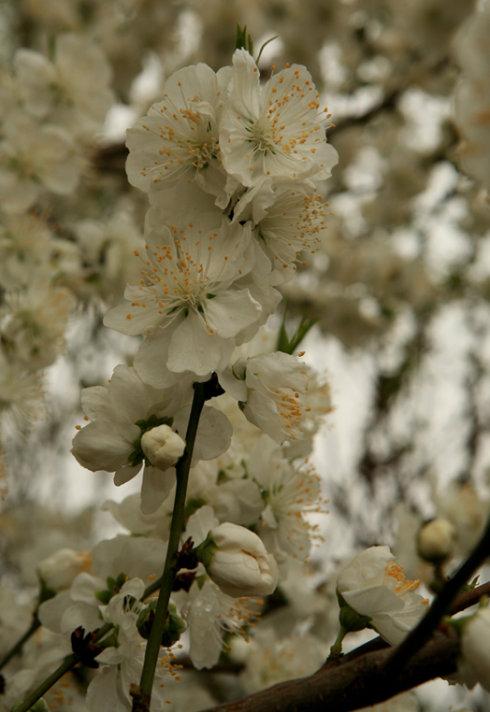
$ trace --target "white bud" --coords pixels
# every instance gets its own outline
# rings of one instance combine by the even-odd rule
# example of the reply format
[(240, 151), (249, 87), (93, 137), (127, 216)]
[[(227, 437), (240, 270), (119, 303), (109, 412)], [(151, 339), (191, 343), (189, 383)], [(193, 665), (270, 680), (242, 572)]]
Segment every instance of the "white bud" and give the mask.
[(447, 520), (443, 518), (436, 518), (426, 524), (421, 526), (417, 536), (417, 549), (420, 557), (425, 560), (431, 562), (443, 561), (453, 555), (454, 551), (456, 535), (455, 527)]
[(490, 646), (488, 643), (490, 636), (490, 606), (479, 609), (473, 618), (464, 626), (461, 644), (461, 649), (464, 667), (468, 668), (479, 683), (488, 691), (490, 691)]
[(210, 562), (207, 566), (208, 574), (224, 593), (234, 597), (247, 596), (258, 596), (269, 595), (275, 590), (278, 580), (278, 569), (274, 557), (268, 553), (261, 539), (254, 533), (244, 527), (230, 523), (223, 523), (211, 531), (209, 536), (214, 545)]
[(141, 446), (144, 453), (152, 465), (160, 469), (164, 470), (174, 465), (184, 452), (185, 446), (185, 441), (169, 426), (164, 424), (153, 428), (142, 435), (141, 442)]
[(63, 548), (43, 560), (38, 566), (37, 570), (39, 575), (48, 588), (54, 591), (58, 591), (68, 589), (77, 575), (89, 569), (91, 564), (91, 555), (87, 552), (77, 552), (71, 549)]

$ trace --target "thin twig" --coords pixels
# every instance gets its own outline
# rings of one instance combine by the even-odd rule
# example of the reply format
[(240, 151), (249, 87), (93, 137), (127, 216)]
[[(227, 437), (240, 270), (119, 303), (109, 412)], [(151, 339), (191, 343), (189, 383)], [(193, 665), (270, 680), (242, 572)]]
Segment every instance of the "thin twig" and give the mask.
[(166, 556), (155, 614), (145, 653), (139, 688), (131, 690), (133, 701), (132, 708), (133, 712), (145, 712), (150, 709), (150, 704), (154, 677), (160, 649), (162, 636), (167, 617), (168, 606), (176, 571), (177, 556), (180, 540), (185, 524), (185, 504), (188, 480), (194, 445), (200, 417), (206, 398), (206, 383), (195, 383), (193, 400), (186, 433), (186, 446), (183, 454), (176, 466), (176, 489)]
[(40, 628), (41, 624), (37, 616), (37, 611), (33, 615), (31, 623), (29, 627), (25, 632), (15, 643), (0, 661), (0, 671), (4, 667), (17, 655), (21, 654), (24, 645), (39, 628)]

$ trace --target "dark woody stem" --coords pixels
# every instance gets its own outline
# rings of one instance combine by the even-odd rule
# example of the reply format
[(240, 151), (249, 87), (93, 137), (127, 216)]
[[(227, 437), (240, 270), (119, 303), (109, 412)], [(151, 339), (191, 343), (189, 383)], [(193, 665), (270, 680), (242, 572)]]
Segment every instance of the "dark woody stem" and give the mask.
[(178, 552), (180, 540), (185, 526), (185, 505), (188, 481), (193, 452), (199, 421), (205, 401), (209, 398), (222, 392), (214, 376), (208, 383), (194, 383), (194, 395), (186, 433), (186, 444), (184, 452), (176, 466), (176, 489), (167, 550), (155, 615), (147, 645), (139, 687), (130, 691), (133, 698), (132, 712), (148, 712), (150, 708), (151, 695), (157, 662), (163, 633), (167, 617), (169, 601), (178, 565)]
[(40, 628), (41, 624), (37, 616), (37, 610), (33, 615), (31, 623), (29, 627), (4, 656), (0, 659), (0, 670), (10, 662), (10, 660), (21, 653), (24, 645), (39, 628)]

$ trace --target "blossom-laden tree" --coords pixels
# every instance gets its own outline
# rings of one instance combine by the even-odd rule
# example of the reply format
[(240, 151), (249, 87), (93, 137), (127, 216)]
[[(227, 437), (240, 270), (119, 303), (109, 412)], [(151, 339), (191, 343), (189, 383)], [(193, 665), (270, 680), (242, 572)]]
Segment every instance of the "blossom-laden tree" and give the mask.
[[(402, 7), (389, 0), (338, 2), (221, 3), (24, 0), (2, 5), (1, 26), (6, 39), (1, 73), (0, 236), (0, 406), (5, 468), (12, 483), (3, 509), (0, 710), (50, 712), (371, 709), (416, 712), (425, 701), (417, 686), (438, 677), (452, 684), (442, 704), (490, 704), (489, 594), (484, 567), (490, 552), (490, 527), (483, 475), (488, 463), (485, 346), (488, 342), (488, 208), (490, 152), (490, 5), (420, 0)], [(466, 316), (476, 342), (467, 347), (465, 458), (452, 482), (441, 480), (423, 445), (423, 425), (410, 397), (426, 367), (439, 318), (453, 308)], [(334, 426), (341, 387), (309, 353), (316, 340), (332, 340), (371, 360), (372, 408), (357, 444), (356, 478), (345, 482), (317, 472), (326, 429)], [(111, 473), (120, 493), (101, 504), (106, 520), (94, 506), (69, 514), (70, 493), (50, 469), (64, 460), (82, 482), (87, 471)], [(65, 434), (80, 401), (84, 425), (76, 425), (71, 461), (51, 453), (66, 450)], [(444, 246), (454, 253), (434, 267), (434, 234), (439, 221), (449, 233)], [(439, 115), (429, 127), (412, 111), (417, 102)], [(33, 482), (36, 469), (54, 498), (49, 508)], [(333, 119), (318, 88), (321, 81), (340, 109)], [(271, 63), (279, 52), (311, 66)], [(362, 398), (351, 392), (348, 418), (355, 418)], [(125, 146), (118, 142), (118, 122), (127, 128)], [(239, 24), (234, 48), (228, 38), (236, 20)], [(265, 42), (255, 51), (249, 29)]]

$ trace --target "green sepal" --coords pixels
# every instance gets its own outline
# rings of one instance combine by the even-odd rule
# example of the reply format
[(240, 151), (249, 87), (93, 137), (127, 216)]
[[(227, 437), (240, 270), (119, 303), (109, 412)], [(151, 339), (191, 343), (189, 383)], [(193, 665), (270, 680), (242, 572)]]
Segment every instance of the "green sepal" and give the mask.
[(236, 32), (235, 49), (245, 49), (249, 54), (253, 56), (253, 41), (251, 35), (247, 31), (247, 27), (243, 26), (237, 25)]
[(125, 573), (121, 573), (115, 578), (111, 577), (107, 577), (106, 581), (107, 585), (106, 589), (96, 592), (95, 596), (102, 604), (107, 605), (113, 596), (119, 592), (124, 584), (128, 579)]
[[(179, 615), (175, 605), (171, 601), (169, 604), (167, 617), (162, 634), (161, 643), (164, 647), (170, 647), (176, 643), (186, 629), (185, 621)], [(140, 634), (144, 639), (148, 640), (150, 636), (152, 626), (155, 616), (157, 601), (153, 599), (140, 613), (137, 620), (137, 627)]]
[(337, 596), (340, 608), (339, 615), (339, 622), (344, 632), (355, 632), (367, 628), (371, 626), (371, 621), (369, 617), (360, 614), (353, 609), (345, 600), (340, 593), (337, 592)]
[(209, 535), (200, 545), (195, 548), (195, 552), (198, 559), (204, 566), (207, 569), (210, 565), (216, 551), (217, 547), (213, 539)]
[(41, 576), (38, 576), (39, 580), (39, 605), (44, 602), (54, 597), (57, 592), (48, 587), (46, 583)]
[(50, 712), (50, 709), (44, 699), (45, 698), (40, 698), (42, 699), (37, 700), (35, 704), (31, 707), (30, 706), (29, 712)]
[(185, 509), (185, 520), (187, 521), (189, 517), (193, 514), (200, 508), (206, 504), (205, 500), (201, 498), (195, 497), (196, 498), (191, 498), (186, 502)]

